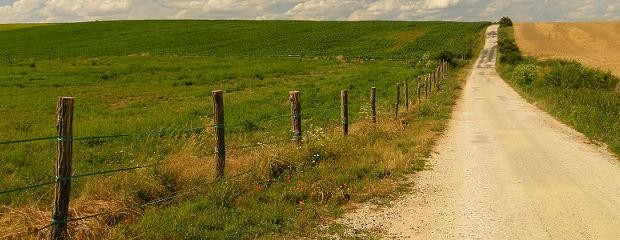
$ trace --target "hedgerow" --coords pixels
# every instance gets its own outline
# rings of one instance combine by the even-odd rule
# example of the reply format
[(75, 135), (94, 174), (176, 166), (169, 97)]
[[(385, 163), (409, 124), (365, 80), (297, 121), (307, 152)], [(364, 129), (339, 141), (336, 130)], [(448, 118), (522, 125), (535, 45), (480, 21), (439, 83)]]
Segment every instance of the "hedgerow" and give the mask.
[(620, 103), (620, 95), (615, 89), (620, 80), (609, 72), (585, 67), (580, 63), (575, 61), (558, 59), (540, 60), (530, 57), (522, 57), (514, 40), (512, 27), (500, 27), (499, 38), (500, 63), (498, 67), (499, 72), (508, 82), (513, 84), (526, 98), (535, 101), (537, 105), (590, 138), (598, 142), (605, 143), (615, 154), (620, 154)]

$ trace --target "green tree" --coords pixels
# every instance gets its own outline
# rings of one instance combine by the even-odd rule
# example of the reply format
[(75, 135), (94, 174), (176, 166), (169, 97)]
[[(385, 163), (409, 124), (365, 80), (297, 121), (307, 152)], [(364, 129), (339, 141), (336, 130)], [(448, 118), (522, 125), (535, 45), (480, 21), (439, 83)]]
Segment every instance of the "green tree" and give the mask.
[(508, 27), (513, 26), (513, 22), (512, 21), (509, 17), (505, 16), (500, 19), (499, 23), (501, 27)]

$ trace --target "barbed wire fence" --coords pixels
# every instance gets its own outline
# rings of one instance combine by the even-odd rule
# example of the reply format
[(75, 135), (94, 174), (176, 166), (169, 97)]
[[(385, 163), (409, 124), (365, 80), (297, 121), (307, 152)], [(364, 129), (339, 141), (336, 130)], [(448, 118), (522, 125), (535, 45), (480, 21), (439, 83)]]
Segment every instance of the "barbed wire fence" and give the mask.
[[(291, 113), (262, 119), (259, 123), (265, 123), (273, 120), (290, 118), (291, 123), (290, 138), (227, 147), (225, 140), (227, 126), (224, 121), (223, 90), (212, 91), (214, 120), (214, 124), (203, 127), (199, 127), (180, 129), (168, 129), (138, 133), (77, 137), (73, 137), (73, 97), (59, 97), (56, 111), (57, 115), (57, 135), (37, 138), (0, 141), (0, 145), (7, 145), (45, 141), (55, 141), (57, 146), (56, 161), (56, 179), (30, 185), (1, 190), (0, 195), (11, 194), (52, 185), (55, 185), (54, 213), (51, 222), (32, 231), (22, 231), (16, 237), (37, 234), (44, 230), (50, 229), (51, 239), (67, 239), (67, 224), (116, 213), (124, 210), (113, 210), (75, 218), (69, 218), (69, 194), (72, 180), (151, 168), (155, 168), (160, 166), (187, 162), (180, 160), (174, 161), (170, 160), (147, 164), (143, 164), (80, 174), (72, 174), (71, 163), (73, 156), (73, 143), (81, 141), (123, 138), (139, 139), (150, 137), (159, 137), (184, 136), (201, 134), (209, 129), (213, 129), (215, 141), (215, 150), (201, 155), (200, 157), (213, 156), (216, 162), (215, 167), (216, 176), (214, 180), (206, 185), (211, 185), (222, 181), (233, 180), (254, 171), (251, 170), (226, 177), (224, 171), (227, 150), (240, 150), (286, 143), (303, 144), (302, 120), (307, 118), (317, 111), (316, 109), (302, 113), (300, 91), (290, 91), (289, 96)], [(431, 92), (440, 88), (440, 83), (448, 74), (450, 66), (448, 62), (442, 60), (438, 66), (430, 73), (424, 76), (418, 77), (418, 86), (412, 89), (416, 96), (419, 105), (423, 99), (428, 99)], [(365, 117), (349, 118), (348, 97), (348, 92), (345, 88), (341, 93), (339, 106), (322, 109), (323, 112), (340, 109), (340, 124), (331, 130), (340, 128), (344, 137), (349, 135), (349, 125), (356, 121), (363, 121)], [(415, 101), (409, 98), (409, 87), (406, 81), (401, 87), (400, 83), (396, 83), (396, 96), (394, 107), (394, 118), (398, 119), (399, 109), (404, 106), (406, 112)], [(123, 209), (125, 210), (139, 209), (149, 206), (170, 202), (197, 190), (205, 185), (172, 193), (167, 196)], [(370, 89), (369, 118), (376, 124), (376, 107), (375, 88)], [(401, 100), (401, 92), (405, 93)]]

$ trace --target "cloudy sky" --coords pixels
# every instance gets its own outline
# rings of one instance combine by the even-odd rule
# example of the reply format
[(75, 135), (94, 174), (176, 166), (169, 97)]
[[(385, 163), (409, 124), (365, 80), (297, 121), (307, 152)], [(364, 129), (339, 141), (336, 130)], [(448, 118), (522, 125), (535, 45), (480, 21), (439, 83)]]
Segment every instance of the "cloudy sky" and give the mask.
[(286, 19), (309, 20), (455, 20), (463, 21), (494, 20), (507, 14), (517, 21), (579, 21), (602, 20), (620, 20), (620, 0), (414, 0), (0, 0), (0, 23), (29, 22), (65, 22), (122, 19)]

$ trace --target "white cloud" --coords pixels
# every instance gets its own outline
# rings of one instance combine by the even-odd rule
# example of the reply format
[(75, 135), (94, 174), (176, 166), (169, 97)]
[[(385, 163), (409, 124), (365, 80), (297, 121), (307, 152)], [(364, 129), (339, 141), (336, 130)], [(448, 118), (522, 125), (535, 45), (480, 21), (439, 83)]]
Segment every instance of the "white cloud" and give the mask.
[(37, 0), (18, 0), (9, 5), (0, 6), (0, 22), (21, 22), (36, 21), (40, 21), (41, 16), (38, 16), (38, 12), (44, 5), (43, 1)]
[(457, 5), (460, 1), (461, 0), (426, 0), (424, 3), (424, 7), (427, 9), (438, 9), (450, 7)]
[(357, 9), (367, 6), (368, 2), (355, 0), (310, 0), (299, 3), (285, 13), (288, 18), (299, 20), (303, 19), (308, 20), (347, 20), (348, 16)]
[(361, 8), (355, 11), (349, 16), (349, 20), (363, 20), (386, 19), (392, 19), (405, 20), (400, 18), (403, 12), (414, 12), (421, 8), (419, 1), (401, 0), (379, 0), (368, 4), (365, 8)]
[(467, 21), (494, 20), (502, 16), (507, 15), (518, 21), (529, 20), (550, 21), (573, 20), (603, 20), (620, 19), (618, 0), (414, 0), (0, 0), (0, 22), (55, 22), (121, 19), (272, 19), (339, 20), (459, 20)]
[(611, 12), (615, 10), (615, 5), (609, 5), (606, 10), (607, 12)]

